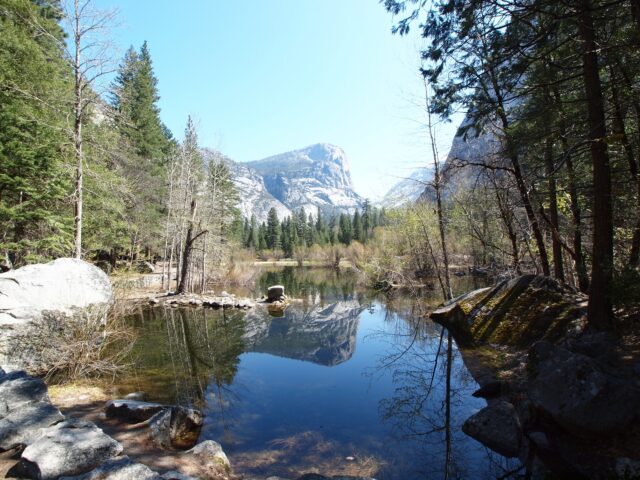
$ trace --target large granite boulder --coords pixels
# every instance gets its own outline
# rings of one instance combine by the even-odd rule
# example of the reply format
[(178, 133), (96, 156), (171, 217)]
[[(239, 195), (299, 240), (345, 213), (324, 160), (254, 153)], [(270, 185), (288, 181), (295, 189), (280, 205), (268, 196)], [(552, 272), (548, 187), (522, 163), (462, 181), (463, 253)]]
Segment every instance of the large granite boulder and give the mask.
[(586, 312), (586, 296), (548, 277), (532, 275), (525, 275), (509, 280), (504, 280), (489, 288), (479, 289), (456, 298), (443, 307), (433, 312), (431, 318), (447, 328), (453, 335), (459, 345), (466, 347), (494, 343), (525, 350), (538, 340), (556, 341), (581, 332), (584, 327), (584, 316)]
[(123, 449), (122, 445), (107, 435), (92, 423), (78, 420), (67, 420), (44, 430), (41, 437), (26, 448), (23, 453), (19, 462), (10, 473), (16, 476), (42, 480), (56, 479), (62, 476), (70, 476), (82, 474), (92, 470), (108, 460), (120, 454)]
[(522, 438), (522, 428), (515, 408), (511, 403), (504, 401), (497, 401), (480, 410), (465, 421), (462, 428), (465, 433), (501, 455), (508, 457), (517, 457), (519, 452)]
[(0, 420), (0, 451), (6, 451), (21, 446), (28, 445), (37, 439), (41, 434), (41, 429), (49, 427), (64, 420), (64, 417), (57, 408), (47, 401), (41, 401), (34, 403), (29, 403), (11, 411)]
[(46, 264), (34, 264), (0, 274), (0, 325), (10, 325), (36, 319), (45, 311), (52, 311), (72, 315), (79, 309), (96, 308), (104, 312), (113, 301), (113, 291), (108, 277), (101, 269), (79, 259), (61, 258)]
[(107, 418), (113, 418), (132, 423), (137, 423), (145, 421), (149, 419), (159, 412), (169, 407), (161, 404), (134, 400), (120, 399), (108, 401), (105, 406), (105, 413)]
[(103, 321), (114, 299), (113, 292), (108, 276), (100, 269), (79, 259), (61, 258), (46, 264), (34, 264), (0, 274), (0, 363), (10, 370), (25, 369), (33, 373), (47, 366), (38, 364), (38, 347), (30, 344), (30, 332), (41, 332), (43, 322), (53, 322), (59, 325), (65, 319), (70, 319), (99, 322)]
[(27, 376), (26, 372), (22, 371), (15, 371), (4, 375), (0, 379), (0, 417), (6, 415), (7, 413), (28, 403), (43, 401), (49, 401), (47, 386), (42, 379)]

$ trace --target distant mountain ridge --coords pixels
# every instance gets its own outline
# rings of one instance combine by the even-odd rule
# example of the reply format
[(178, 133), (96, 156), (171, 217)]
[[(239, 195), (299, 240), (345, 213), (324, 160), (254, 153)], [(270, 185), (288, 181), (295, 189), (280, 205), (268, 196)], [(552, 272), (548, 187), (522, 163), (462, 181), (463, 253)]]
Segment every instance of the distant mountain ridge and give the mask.
[[(318, 143), (304, 148), (268, 157), (264, 159), (250, 162), (237, 162), (225, 158), (232, 172), (232, 178), (240, 194), (241, 202), (239, 207), (244, 217), (249, 219), (253, 213), (259, 222), (265, 221), (270, 208), (275, 208), (281, 219), (302, 208), (315, 216), (318, 208), (326, 215), (347, 212), (352, 213), (363, 205), (363, 199), (354, 191), (346, 154), (340, 147), (326, 143)], [(205, 155), (218, 153), (210, 150), (204, 150)]]

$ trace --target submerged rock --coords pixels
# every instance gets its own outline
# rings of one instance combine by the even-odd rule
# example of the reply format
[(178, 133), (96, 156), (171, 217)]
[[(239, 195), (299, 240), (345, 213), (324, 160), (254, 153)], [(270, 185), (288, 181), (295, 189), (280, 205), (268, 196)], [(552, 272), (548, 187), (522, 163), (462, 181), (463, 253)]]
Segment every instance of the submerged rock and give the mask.
[(463, 432), (500, 454), (507, 457), (517, 457), (520, 449), (522, 435), (522, 428), (515, 408), (511, 403), (504, 401), (497, 401), (484, 408), (466, 420), (462, 428)]
[(108, 401), (105, 405), (105, 413), (108, 418), (115, 418), (129, 422), (136, 423), (145, 421), (149, 419), (159, 412), (169, 407), (161, 404), (145, 402), (137, 400), (119, 399)]
[(21, 475), (28, 478), (46, 480), (85, 473), (121, 453), (123, 449), (122, 445), (107, 435), (100, 429), (90, 422), (74, 420), (68, 420), (44, 430), (42, 436), (25, 449), (18, 464), (13, 468), (11, 474)]
[(298, 478), (297, 480), (376, 480), (370, 477), (352, 476), (333, 476), (329, 477), (313, 473), (309, 473), (311, 474), (306, 474)]
[(180, 449), (187, 449), (193, 447), (197, 442), (203, 422), (203, 416), (200, 411), (177, 406), (173, 406), (159, 412), (149, 420), (149, 425), (151, 437), (156, 444), (161, 447), (167, 449), (173, 448)]

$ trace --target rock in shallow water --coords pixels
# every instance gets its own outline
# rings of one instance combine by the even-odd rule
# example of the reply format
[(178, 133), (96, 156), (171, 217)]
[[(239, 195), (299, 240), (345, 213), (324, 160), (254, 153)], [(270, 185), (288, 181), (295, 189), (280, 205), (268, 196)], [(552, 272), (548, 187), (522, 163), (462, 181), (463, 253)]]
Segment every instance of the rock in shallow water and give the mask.
[(134, 423), (142, 422), (149, 419), (159, 412), (169, 407), (161, 404), (146, 402), (136, 400), (118, 399), (109, 401), (105, 405), (105, 413), (108, 418), (114, 418)]
[(72, 476), (88, 472), (108, 460), (120, 454), (123, 449), (122, 445), (107, 435), (92, 423), (78, 420), (67, 420), (43, 431), (43, 435), (25, 449), (19, 462), (9, 473), (28, 478), (43, 480), (55, 479), (62, 476)]
[(489, 448), (506, 457), (516, 457), (519, 451), (522, 437), (522, 428), (514, 406), (510, 403), (505, 401), (497, 401), (484, 408), (466, 420), (462, 428), (463, 432), (482, 443)]
[(277, 285), (268, 287), (267, 295), (267, 299), (266, 301), (270, 303), (276, 301), (280, 301), (284, 300), (284, 286), (280, 285)]
[(154, 415), (149, 421), (150, 434), (153, 441), (159, 446), (166, 449), (176, 448), (177, 449), (185, 449), (193, 447), (197, 441), (203, 422), (203, 416), (200, 411), (177, 406), (172, 406)]

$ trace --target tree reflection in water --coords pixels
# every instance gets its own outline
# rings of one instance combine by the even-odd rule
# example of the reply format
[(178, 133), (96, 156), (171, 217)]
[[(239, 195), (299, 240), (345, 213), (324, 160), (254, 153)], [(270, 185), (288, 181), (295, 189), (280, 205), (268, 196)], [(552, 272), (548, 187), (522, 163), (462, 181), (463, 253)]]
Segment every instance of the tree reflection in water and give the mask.
[[(518, 461), (505, 459), (473, 441), (461, 431), (462, 424), (475, 410), (468, 402), (477, 386), (474, 380), (464, 366), (463, 359), (452, 338), (445, 329), (425, 319), (426, 305), (414, 302), (410, 305), (405, 302), (399, 306), (393, 303), (386, 304), (388, 321), (396, 321), (396, 331), (389, 340), (389, 351), (381, 360), (379, 367), (391, 372), (394, 385), (393, 396), (380, 401), (380, 410), (383, 420), (392, 423), (394, 435), (399, 439), (410, 439), (417, 447), (415, 454), (423, 458), (423, 476), (430, 479), (440, 478), (444, 480), (478, 478), (496, 479), (517, 478)], [(490, 471), (473, 471), (475, 465), (489, 463)], [(484, 462), (477, 462), (480, 456), (486, 457)], [(397, 322), (398, 318), (403, 318), (404, 322)]]
[(222, 407), (225, 403), (222, 398), (229, 393), (228, 386), (232, 384), (239, 364), (239, 357), (244, 350), (243, 334), (245, 329), (244, 313), (233, 311), (208, 312), (208, 310), (149, 308), (140, 311), (132, 320), (139, 326), (144, 326), (145, 335), (139, 337), (133, 352), (133, 359), (136, 366), (132, 376), (128, 381), (131, 389), (135, 387), (146, 392), (150, 397), (166, 403), (175, 403), (203, 408), (205, 401), (205, 393), (210, 386), (215, 386), (218, 404)]

